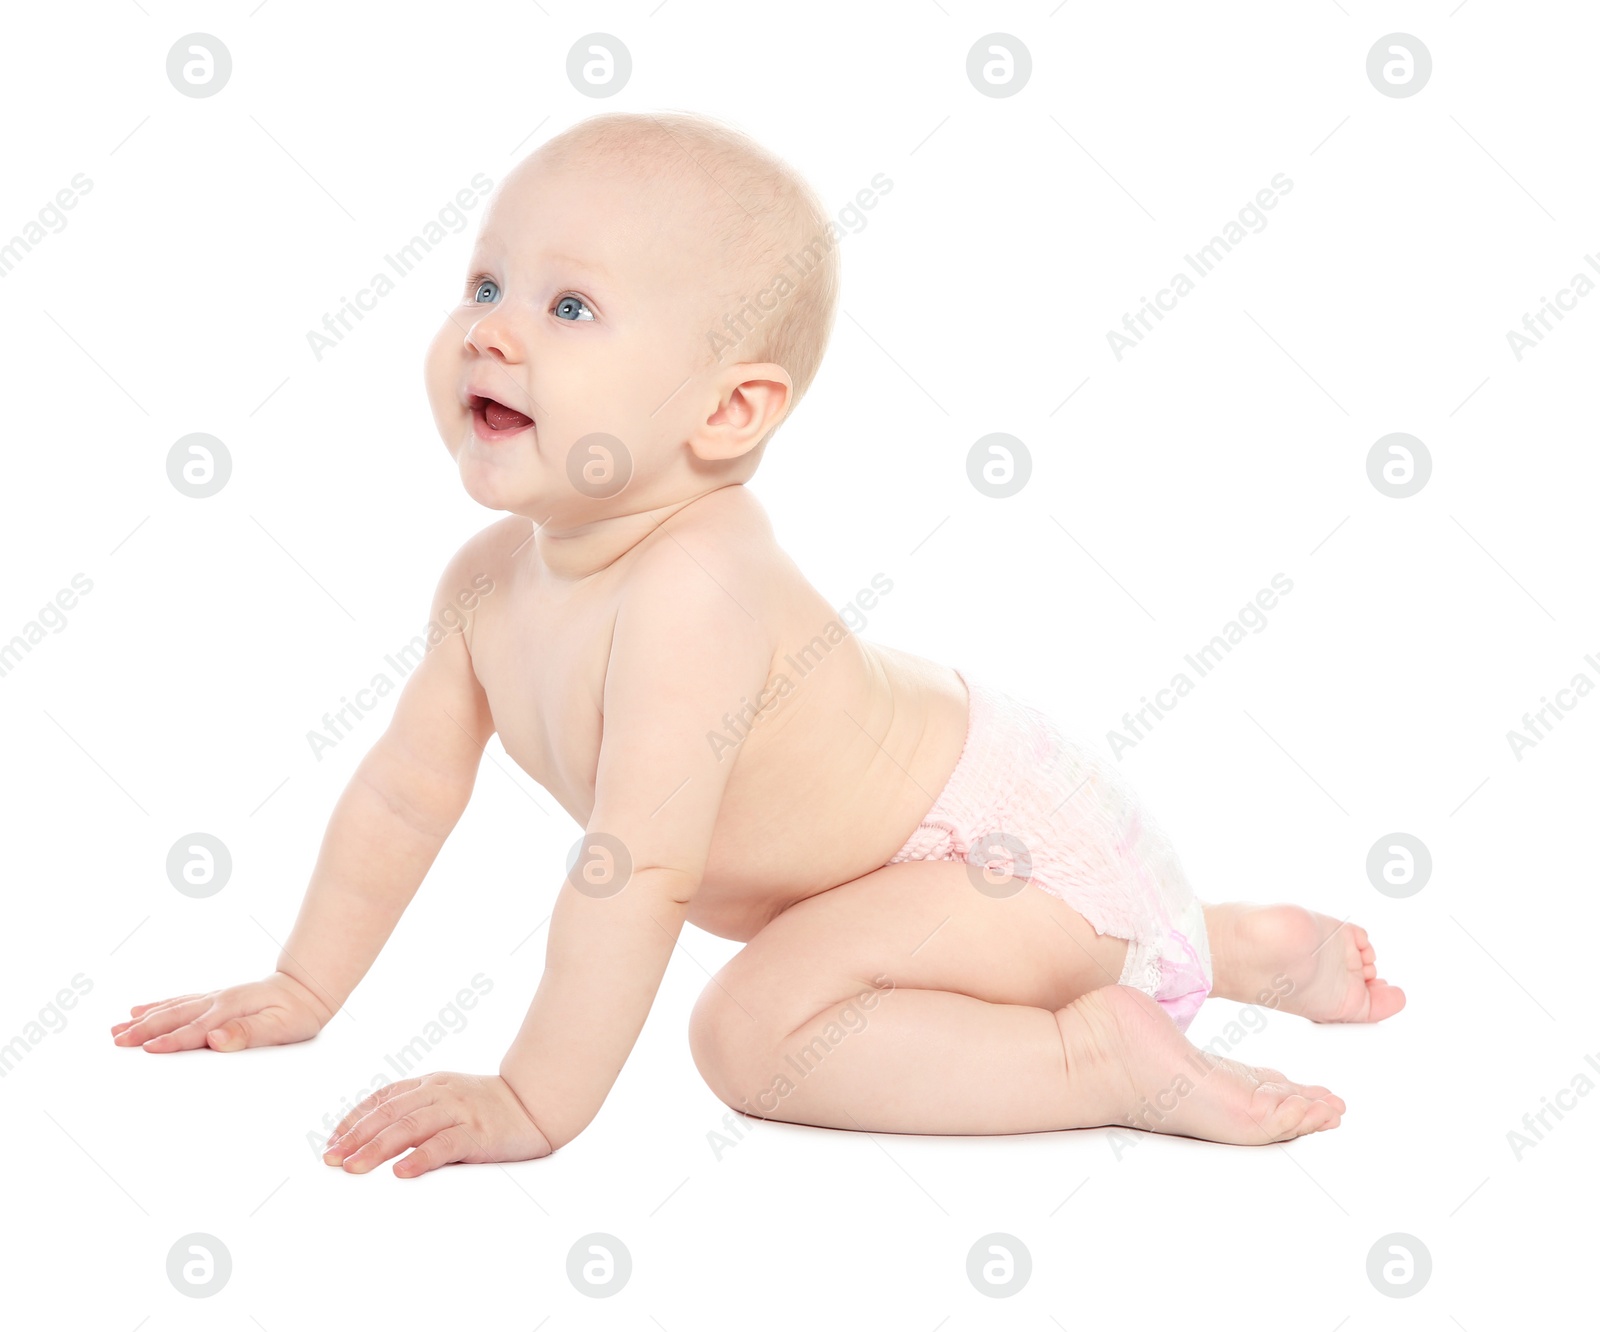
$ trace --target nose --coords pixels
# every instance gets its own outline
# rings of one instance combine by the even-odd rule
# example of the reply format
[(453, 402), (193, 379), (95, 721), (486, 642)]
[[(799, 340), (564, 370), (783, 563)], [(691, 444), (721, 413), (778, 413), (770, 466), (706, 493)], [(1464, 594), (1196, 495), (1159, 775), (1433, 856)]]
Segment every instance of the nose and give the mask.
[(487, 308), (482, 315), (468, 326), (464, 339), (465, 345), (481, 355), (505, 363), (519, 362), (523, 357), (523, 347), (508, 312), (503, 305), (498, 304)]

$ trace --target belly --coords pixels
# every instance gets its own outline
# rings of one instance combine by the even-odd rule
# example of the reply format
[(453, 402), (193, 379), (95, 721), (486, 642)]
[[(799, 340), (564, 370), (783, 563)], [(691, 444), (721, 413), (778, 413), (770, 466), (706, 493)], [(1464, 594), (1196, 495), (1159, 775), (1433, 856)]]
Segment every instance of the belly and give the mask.
[(850, 638), (816, 669), (793, 681), (793, 693), (749, 729), (723, 799), (703, 881), (687, 917), (699, 927), (723, 937), (746, 941), (791, 904), (874, 871), (898, 851), (934, 802), (958, 760), (967, 730), (967, 691), (953, 670), (891, 649)]
[[(833, 647), (821, 662), (775, 663), (775, 674), (787, 670), (791, 692), (762, 714), (737, 742), (737, 755), (712, 836), (705, 874), (688, 913), (689, 922), (718, 936), (745, 942), (791, 904), (881, 868), (902, 846), (934, 802), (956, 764), (967, 732), (967, 690), (952, 669), (852, 637)], [(594, 774), (604, 728), (598, 700), (575, 688), (542, 692), (566, 701), (555, 713), (519, 712), (502, 701), (495, 716), (507, 754), (552, 796), (580, 826), (586, 824), (594, 802)]]

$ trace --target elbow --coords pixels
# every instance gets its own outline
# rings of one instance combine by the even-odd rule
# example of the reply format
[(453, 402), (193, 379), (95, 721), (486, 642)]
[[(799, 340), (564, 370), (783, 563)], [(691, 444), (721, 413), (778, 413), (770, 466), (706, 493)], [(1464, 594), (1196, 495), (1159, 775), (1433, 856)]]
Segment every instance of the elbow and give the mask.
[(681, 908), (686, 908), (692, 902), (700, 884), (701, 875), (684, 869), (661, 866), (634, 867), (629, 883), (647, 885), (650, 891)]

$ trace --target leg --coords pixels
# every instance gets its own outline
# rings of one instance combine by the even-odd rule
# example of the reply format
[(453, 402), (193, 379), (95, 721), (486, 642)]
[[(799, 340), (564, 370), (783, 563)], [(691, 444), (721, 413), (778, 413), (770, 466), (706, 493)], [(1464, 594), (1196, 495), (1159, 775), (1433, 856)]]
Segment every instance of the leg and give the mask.
[(1229, 904), (1205, 907), (1207, 930), (1212, 947), (1215, 995), (1246, 1003), (1265, 1003), (1319, 1022), (1378, 1022), (1399, 1012), (1406, 1000), (1402, 990), (1377, 977), (1375, 954), (1364, 929), (1297, 906), (1258, 906)]
[(1127, 943), (1095, 934), (1081, 916), (1031, 883), (1009, 898), (979, 894), (961, 863), (913, 862), (884, 868), (797, 904), (767, 925), (718, 975), (697, 1003), (689, 1033), (696, 1063), (714, 1092), (731, 1107), (759, 1117), (838, 1128), (913, 1133), (994, 1134), (1119, 1124), (1227, 1142), (1266, 1143), (1337, 1125), (1345, 1104), (1323, 1088), (1292, 1084), (1275, 1071), (1253, 1069), (1197, 1051), (1147, 995), (1116, 984)]

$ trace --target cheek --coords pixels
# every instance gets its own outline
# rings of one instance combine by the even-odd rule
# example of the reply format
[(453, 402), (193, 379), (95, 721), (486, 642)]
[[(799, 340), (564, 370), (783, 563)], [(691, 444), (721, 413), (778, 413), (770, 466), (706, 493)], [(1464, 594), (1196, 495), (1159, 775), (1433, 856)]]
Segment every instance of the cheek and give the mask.
[(457, 383), (461, 354), (461, 340), (459, 332), (453, 322), (447, 319), (429, 345), (424, 360), (424, 382), (437, 426), (443, 435), (461, 413)]

